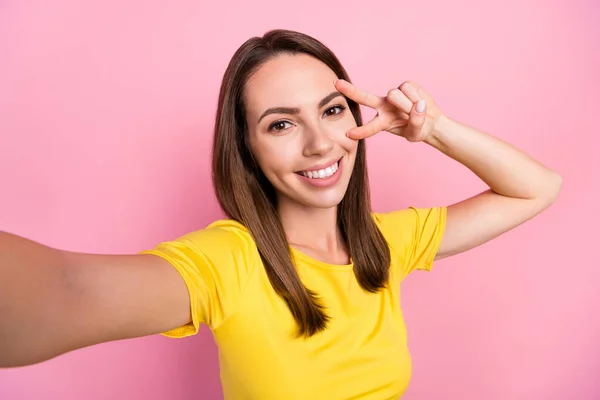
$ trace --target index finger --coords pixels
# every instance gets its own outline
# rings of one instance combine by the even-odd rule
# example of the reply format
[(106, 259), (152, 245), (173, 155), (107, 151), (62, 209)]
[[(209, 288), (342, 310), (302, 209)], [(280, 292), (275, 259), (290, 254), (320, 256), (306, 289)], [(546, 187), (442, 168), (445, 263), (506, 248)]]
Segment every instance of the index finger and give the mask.
[(380, 118), (376, 115), (372, 120), (365, 124), (361, 126), (351, 129), (346, 135), (352, 139), (357, 140), (367, 138), (372, 136), (383, 130), (383, 127)]
[(374, 109), (378, 108), (382, 103), (383, 99), (373, 94), (363, 91), (359, 89), (351, 83), (347, 81), (342, 79), (338, 79), (335, 83), (335, 87), (344, 95), (348, 98), (358, 103)]

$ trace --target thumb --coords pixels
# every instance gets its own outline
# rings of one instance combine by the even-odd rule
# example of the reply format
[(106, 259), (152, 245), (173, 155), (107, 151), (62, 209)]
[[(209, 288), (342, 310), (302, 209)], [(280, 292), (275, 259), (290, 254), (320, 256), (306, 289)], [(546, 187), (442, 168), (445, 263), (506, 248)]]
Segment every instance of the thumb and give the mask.
[(414, 103), (410, 113), (408, 123), (405, 129), (405, 136), (407, 140), (412, 141), (417, 141), (421, 135), (422, 129), (426, 120), (426, 110), (427, 106), (426, 101), (427, 100), (421, 99)]

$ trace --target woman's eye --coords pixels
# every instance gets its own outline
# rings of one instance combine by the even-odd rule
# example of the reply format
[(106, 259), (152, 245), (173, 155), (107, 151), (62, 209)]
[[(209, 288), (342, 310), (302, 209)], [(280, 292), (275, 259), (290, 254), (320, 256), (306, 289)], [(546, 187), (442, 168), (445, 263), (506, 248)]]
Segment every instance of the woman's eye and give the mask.
[(324, 116), (331, 116), (339, 114), (344, 111), (345, 107), (340, 105), (336, 105), (326, 110), (324, 114), (326, 115)]
[(291, 123), (287, 121), (276, 121), (269, 126), (268, 130), (271, 131), (282, 131), (288, 128)]

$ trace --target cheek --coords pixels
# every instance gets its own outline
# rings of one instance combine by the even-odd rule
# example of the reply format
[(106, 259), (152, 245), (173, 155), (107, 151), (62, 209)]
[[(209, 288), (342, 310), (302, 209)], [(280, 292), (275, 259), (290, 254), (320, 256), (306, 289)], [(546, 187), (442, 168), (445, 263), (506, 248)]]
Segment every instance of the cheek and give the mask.
[[(252, 142), (252, 150), (255, 158), (259, 166), (267, 177), (271, 177), (282, 171), (287, 173), (292, 167), (292, 163), (294, 159), (294, 150), (292, 146), (284, 140), (277, 140), (278, 138), (274, 138), (260, 138)], [(262, 139), (269, 139), (267, 140), (260, 140)]]
[(347, 137), (346, 133), (353, 128), (357, 127), (356, 121), (354, 119), (351, 113), (347, 112), (349, 113), (340, 121), (336, 122), (333, 128), (333, 134), (336, 140), (341, 147), (348, 151), (356, 150), (358, 143), (358, 141), (351, 139)]
[(346, 130), (340, 134), (337, 141), (341, 148), (342, 147), (346, 152), (351, 153), (355, 153), (357, 149), (358, 145), (358, 141), (347, 137), (346, 134), (347, 130)]

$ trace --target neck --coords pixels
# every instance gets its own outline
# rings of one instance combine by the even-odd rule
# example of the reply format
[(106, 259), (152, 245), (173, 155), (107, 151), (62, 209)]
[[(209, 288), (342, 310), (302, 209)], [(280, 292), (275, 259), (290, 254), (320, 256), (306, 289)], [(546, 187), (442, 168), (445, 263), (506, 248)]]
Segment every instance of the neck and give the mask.
[(278, 205), (278, 212), (289, 243), (294, 246), (313, 249), (330, 253), (337, 253), (345, 248), (341, 232), (338, 226), (337, 213), (337, 207), (324, 209), (304, 206), (294, 203), (282, 201)]

